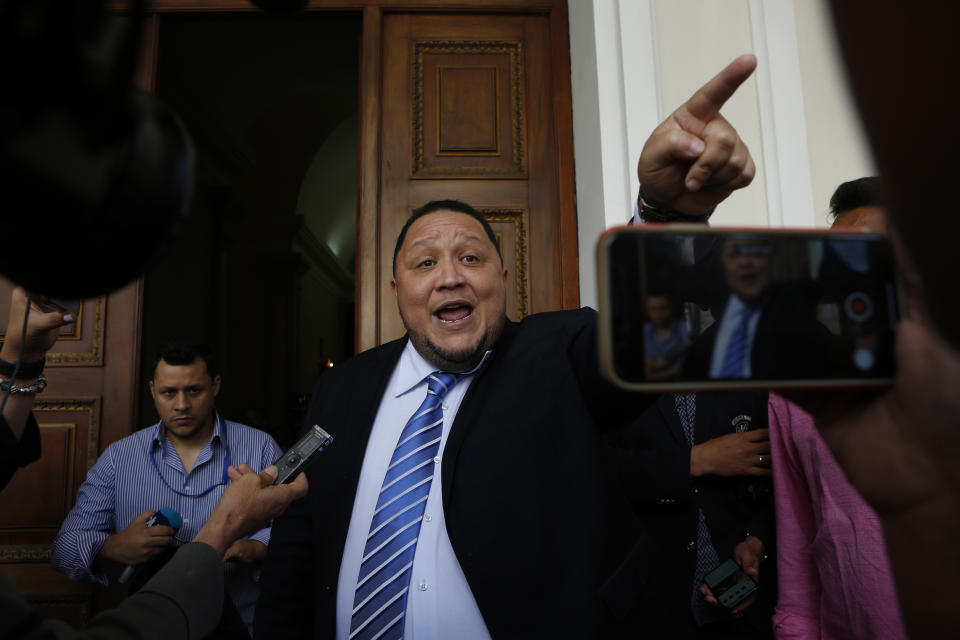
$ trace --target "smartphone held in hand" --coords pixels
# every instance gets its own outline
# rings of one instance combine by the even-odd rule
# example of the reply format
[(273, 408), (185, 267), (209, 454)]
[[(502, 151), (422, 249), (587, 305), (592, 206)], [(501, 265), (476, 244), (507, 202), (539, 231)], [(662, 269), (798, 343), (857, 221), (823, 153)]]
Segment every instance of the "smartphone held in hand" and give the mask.
[(729, 559), (704, 576), (704, 581), (720, 604), (727, 609), (733, 609), (744, 601), (757, 591), (758, 586), (752, 577), (745, 573), (733, 559)]
[(600, 238), (597, 251), (600, 300), (600, 355), (602, 371), (609, 380), (627, 389), (655, 391), (682, 390), (809, 388), (831, 386), (886, 386), (894, 376), (893, 348), (896, 325), (903, 314), (891, 243), (882, 235), (856, 231), (748, 229), (713, 229), (698, 225), (644, 225), (610, 230)]

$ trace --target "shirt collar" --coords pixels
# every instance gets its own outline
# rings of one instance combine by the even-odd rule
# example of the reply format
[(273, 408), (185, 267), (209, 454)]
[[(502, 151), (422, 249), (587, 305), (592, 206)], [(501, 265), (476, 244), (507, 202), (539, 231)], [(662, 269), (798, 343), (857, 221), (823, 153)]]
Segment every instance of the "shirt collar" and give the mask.
[(752, 314), (765, 306), (767, 297), (765, 295), (758, 304), (750, 305), (746, 303), (741, 299), (735, 293), (731, 293), (729, 302), (727, 306), (731, 314), (739, 314), (745, 310), (749, 309)]
[[(435, 366), (426, 361), (417, 351), (412, 342), (408, 339), (398, 364), (398, 369), (393, 386), (390, 392), (394, 397), (399, 397), (409, 392), (424, 382), (428, 375), (437, 370)], [(492, 353), (489, 349), (483, 357), (478, 365), (462, 375), (466, 376), (475, 374), (486, 362)]]
[(730, 299), (728, 304), (728, 308), (730, 315), (738, 315), (745, 309), (747, 305), (735, 294), (731, 293)]

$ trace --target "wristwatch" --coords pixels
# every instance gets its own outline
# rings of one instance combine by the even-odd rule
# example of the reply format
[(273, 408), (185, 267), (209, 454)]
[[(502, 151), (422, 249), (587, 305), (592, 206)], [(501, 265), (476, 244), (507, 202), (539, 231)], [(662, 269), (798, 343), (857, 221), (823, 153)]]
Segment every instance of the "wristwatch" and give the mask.
[(645, 199), (641, 186), (638, 190), (638, 206), (640, 218), (645, 222), (652, 222), (665, 223), (676, 222), (703, 223), (707, 222), (714, 212), (716, 208), (715, 206), (708, 211), (699, 215), (689, 215), (663, 208), (657, 205), (652, 204)]

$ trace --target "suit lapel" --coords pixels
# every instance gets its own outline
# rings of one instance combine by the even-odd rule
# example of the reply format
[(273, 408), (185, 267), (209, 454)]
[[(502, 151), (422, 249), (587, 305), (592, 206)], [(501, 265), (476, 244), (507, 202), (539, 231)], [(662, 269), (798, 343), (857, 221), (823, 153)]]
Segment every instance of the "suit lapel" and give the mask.
[[(328, 534), (333, 543), (320, 546), (325, 565), (334, 568), (327, 578), (334, 586), (337, 580), (367, 445), (383, 394), (406, 342), (404, 338), (388, 344), (370, 354), (371, 358), (358, 378), (363, 380), (363, 384), (351, 386), (349, 390), (335, 389), (325, 399), (325, 405), (334, 407), (322, 413), (335, 422), (321, 425), (335, 437), (334, 443), (316, 464), (318, 474), (316, 486), (336, 487), (336, 490), (324, 491), (315, 489), (311, 494), (317, 506), (316, 511), (319, 515), (315, 525), (319, 535)], [(337, 514), (341, 517), (332, 518), (329, 514)]]
[(656, 403), (670, 436), (674, 441), (685, 444), (686, 440), (677, 410), (673, 393), (663, 393)]
[(519, 330), (518, 324), (507, 319), (501, 336), (486, 363), (475, 376), (461, 403), (445, 444), (441, 472), (442, 498), (445, 511), (451, 496), (451, 489), (456, 462), (465, 439), (476, 423), (476, 416), (479, 412), (474, 407), (479, 393), (489, 385), (495, 383), (496, 372), (507, 357), (509, 349)]

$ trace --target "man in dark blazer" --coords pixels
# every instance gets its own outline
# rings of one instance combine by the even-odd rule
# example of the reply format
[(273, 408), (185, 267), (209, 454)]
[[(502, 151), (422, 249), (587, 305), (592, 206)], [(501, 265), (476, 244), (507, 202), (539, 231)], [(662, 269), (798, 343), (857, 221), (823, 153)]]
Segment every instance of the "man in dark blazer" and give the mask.
[(823, 293), (817, 283), (809, 279), (777, 280), (774, 273), (778, 247), (774, 240), (756, 238), (732, 238), (724, 241), (720, 252), (720, 264), (729, 293), (722, 306), (712, 308), (717, 321), (694, 340), (684, 368), (685, 374), (692, 379), (725, 379), (742, 378), (771, 379), (828, 377), (838, 371), (848, 371), (853, 376), (852, 342), (831, 333), (816, 317), (816, 305)]
[[(608, 478), (598, 452), (597, 432), (635, 418), (652, 399), (618, 393), (602, 382), (597, 371), (595, 314), (589, 310), (537, 314), (515, 324), (504, 319), (506, 275), (493, 233), (482, 217), (461, 202), (430, 203), (412, 216), (397, 240), (392, 284), (408, 336), (359, 355), (323, 375), (312, 398), (307, 424), (320, 423), (337, 441), (306, 468), (314, 492), (275, 523), (254, 624), (257, 638), (401, 638), (408, 634), (431, 638), (623, 637), (648, 626), (643, 614), (656, 614), (649, 603), (643, 534), (630, 503)], [(641, 159), (641, 167), (677, 163), (686, 167), (674, 176), (680, 192), (662, 201), (680, 211), (711, 206), (752, 179), (752, 164), (730, 163), (730, 136), (711, 136), (692, 154), (666, 148)], [(426, 477), (415, 486), (424, 495), (401, 511), (415, 516), (385, 542), (374, 544), (399, 515), (381, 523), (377, 518), (397, 500), (380, 501), (409, 474), (390, 475), (409, 455), (397, 457), (411, 437), (436, 429), (436, 438), (416, 449), (431, 452), (416, 472)], [(747, 56), (732, 63), (680, 109), (692, 111), (686, 125), (734, 131), (718, 114), (721, 104), (751, 73), (756, 61)], [(692, 159), (703, 152), (710, 163), (696, 174), (704, 181), (719, 173), (709, 192), (685, 200), (684, 177)], [(413, 539), (379, 565), (374, 560), (402, 534)], [(381, 572), (415, 546), (410, 561)], [(416, 421), (424, 415), (443, 416), (422, 429)]]
[[(740, 638), (772, 638), (770, 620), (776, 600), (775, 562), (760, 562), (765, 557), (774, 558), (774, 515), (770, 485), (770, 451), (767, 428), (767, 392), (741, 393), (664, 394), (630, 426), (605, 437), (612, 448), (611, 461), (643, 521), (647, 537), (652, 598), (658, 615), (653, 622), (651, 637), (682, 639), (735, 637)], [(757, 600), (735, 609), (735, 616), (711, 604), (700, 589), (704, 574), (731, 557), (760, 583)]]
[[(398, 242), (395, 288), (410, 342), (435, 368), (470, 371), (480, 362), (450, 426), (434, 482), (439, 483), (446, 533), (486, 627), (475, 632), (441, 625), (442, 637), (568, 637), (612, 636), (643, 626), (642, 614), (649, 609), (644, 600), (643, 534), (629, 501), (611, 486), (599, 464), (597, 430), (637, 415), (653, 398), (617, 393), (601, 380), (597, 371), (595, 314), (590, 310), (537, 314), (519, 323), (504, 321), (503, 269), (490, 229), (461, 202), (441, 201), (417, 210)], [(263, 589), (255, 617), (255, 635), (262, 638), (345, 637), (344, 620), (337, 622), (337, 600), (345, 597), (341, 572), (362, 476), (370, 464), (367, 451), (383, 398), (391, 396), (391, 377), (408, 350), (408, 337), (365, 352), (324, 375), (316, 387), (307, 420), (332, 432), (336, 442), (308, 467), (307, 476), (315, 491), (276, 523), (262, 580)], [(414, 594), (419, 595), (421, 572), (414, 566)], [(450, 331), (449, 324), (460, 322), (465, 330)], [(442, 507), (427, 503), (427, 516)], [(424, 588), (448, 589), (442, 581)], [(423, 291), (419, 280), (432, 282)], [(392, 628), (389, 637), (403, 637)]]

